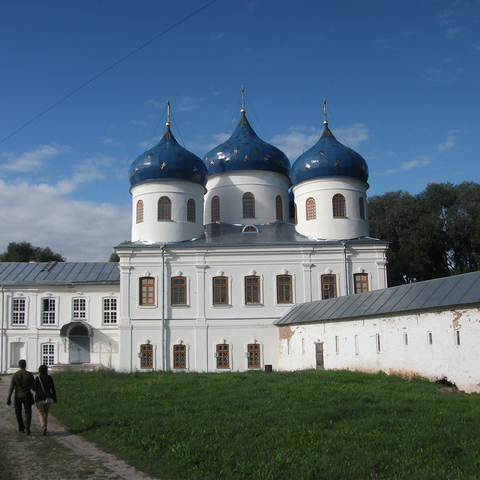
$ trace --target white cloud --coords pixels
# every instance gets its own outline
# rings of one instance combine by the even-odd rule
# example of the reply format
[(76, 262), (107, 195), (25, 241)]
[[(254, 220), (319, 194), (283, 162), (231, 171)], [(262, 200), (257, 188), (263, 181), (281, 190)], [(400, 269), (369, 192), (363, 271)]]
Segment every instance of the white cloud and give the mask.
[(275, 135), (271, 140), (271, 143), (277, 147), (285, 153), (292, 163), (306, 150), (311, 148), (313, 140), (312, 136), (314, 132), (313, 128), (302, 126), (291, 126), (288, 133)]
[(432, 163), (427, 156), (420, 156), (415, 159), (411, 160), (412, 161), (402, 163), (399, 167), (395, 169), (391, 169), (377, 175), (385, 176), (394, 174), (420, 167), (424, 167)]
[(446, 36), (449, 38), (453, 38), (462, 31), (465, 29), (461, 28), (456, 28), (448, 27), (446, 31)]
[(346, 143), (349, 147), (354, 149), (358, 147), (361, 143), (367, 141), (370, 137), (370, 132), (366, 125), (360, 123), (356, 123), (349, 127), (334, 130), (333, 132), (338, 141), (342, 143)]
[(49, 145), (42, 145), (33, 150), (24, 153), (17, 157), (12, 154), (4, 153), (1, 155), (8, 160), (0, 163), (0, 168), (5, 171), (14, 172), (30, 172), (33, 170), (37, 171), (45, 166), (48, 160), (68, 151), (70, 148), (66, 146), (59, 145), (53, 142)]
[(442, 152), (449, 149), (453, 148), (455, 145), (456, 140), (457, 136), (454, 134), (458, 132), (459, 131), (455, 131), (451, 130), (453, 131), (449, 131), (447, 137), (445, 141), (440, 143), (437, 148), (439, 152)]
[(62, 254), (70, 261), (107, 261), (115, 245), (130, 238), (131, 209), (130, 205), (119, 206), (108, 203), (99, 204), (91, 201), (78, 201), (69, 196), (73, 186), (84, 180), (79, 178), (78, 173), (69, 181), (59, 182), (55, 185), (23, 183), (9, 184), (0, 179), (0, 225), (0, 252), (4, 251), (10, 242), (28, 241), (34, 245), (42, 247), (49, 246), (54, 252)]

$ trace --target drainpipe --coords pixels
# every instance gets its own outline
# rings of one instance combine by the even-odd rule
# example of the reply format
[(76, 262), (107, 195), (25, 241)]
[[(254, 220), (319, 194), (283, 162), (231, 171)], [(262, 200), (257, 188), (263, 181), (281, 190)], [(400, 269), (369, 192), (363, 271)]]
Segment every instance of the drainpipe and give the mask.
[(4, 286), (3, 283), (1, 288), (2, 296), (2, 311), (1, 332), (1, 344), (0, 363), (0, 372), (2, 373), (6, 373), (4, 370), (4, 317)]
[(161, 249), (162, 251), (162, 300), (161, 307), (162, 319), (161, 323), (162, 333), (162, 371), (165, 371), (165, 255), (164, 257), (165, 249), (165, 245), (162, 245)]
[(347, 240), (343, 240), (345, 241), (342, 241), (343, 247), (343, 255), (344, 265), (345, 285), (345, 295), (347, 295), (349, 294), (348, 289), (348, 282), (347, 263), (347, 255), (346, 251), (347, 245)]

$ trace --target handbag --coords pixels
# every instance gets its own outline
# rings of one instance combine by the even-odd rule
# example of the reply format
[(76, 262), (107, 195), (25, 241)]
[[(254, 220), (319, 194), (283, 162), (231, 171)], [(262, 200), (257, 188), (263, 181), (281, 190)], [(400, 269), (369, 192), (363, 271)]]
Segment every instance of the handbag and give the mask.
[(45, 396), (45, 400), (43, 400), (36, 403), (40, 404), (52, 404), (54, 403), (54, 399), (50, 397), (48, 397), (43, 386), (43, 384), (39, 374), (38, 378), (40, 382), (41, 386), (42, 389)]

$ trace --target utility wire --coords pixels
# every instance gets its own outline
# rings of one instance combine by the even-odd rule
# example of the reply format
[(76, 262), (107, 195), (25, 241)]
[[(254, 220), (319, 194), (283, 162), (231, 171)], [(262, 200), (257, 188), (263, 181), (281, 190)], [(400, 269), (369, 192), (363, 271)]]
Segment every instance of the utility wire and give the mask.
[(145, 47), (195, 15), (217, 1), (215, 0), (211, 0), (210, 2), (176, 23), (161, 33), (145, 43), (110, 66), (68, 94), (36, 116), (32, 119), (0, 141), (0, 144), (7, 140), (20, 131), (51, 110), (70, 97), (119, 64)]

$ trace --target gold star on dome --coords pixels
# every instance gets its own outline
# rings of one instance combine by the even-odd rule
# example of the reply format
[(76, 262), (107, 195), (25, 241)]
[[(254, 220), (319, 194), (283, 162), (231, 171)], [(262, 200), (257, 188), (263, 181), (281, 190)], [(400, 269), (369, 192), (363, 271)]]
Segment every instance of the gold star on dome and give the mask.
[(249, 159), (248, 155), (247, 155), (244, 157), (244, 161), (248, 161)]
[(223, 151), (219, 151), (218, 153), (217, 151), (217, 156), (219, 156), (223, 155)]
[(135, 173), (138, 173), (139, 170), (137, 166), (135, 169)]
[(193, 167), (193, 172), (197, 172), (197, 167)]
[(214, 165), (214, 161), (213, 160), (209, 163), (213, 166)]
[(318, 151), (318, 155), (324, 155), (324, 151), (323, 150), (319, 150), (321, 151)]
[(226, 157), (225, 160), (225, 162), (230, 162), (230, 157)]
[(149, 154), (148, 156), (147, 154), (147, 158), (149, 158), (149, 159), (153, 157), (153, 154)]
[(268, 162), (268, 158), (266, 155), (263, 159), (264, 162)]
[(335, 165), (336, 167), (340, 166), (340, 161), (336, 160), (338, 161), (335, 161)]
[(209, 156), (208, 154), (205, 158), (205, 160), (208, 160)]
[(310, 169), (310, 164), (306, 164), (305, 167), (306, 169)]
[(161, 166), (161, 169), (163, 169), (167, 166), (165, 162), (163, 162)]
[(256, 147), (252, 150), (256, 153), (260, 152), (258, 151), (260, 150)]
[(240, 150), (238, 147), (234, 149), (234, 153), (239, 153), (240, 151)]

